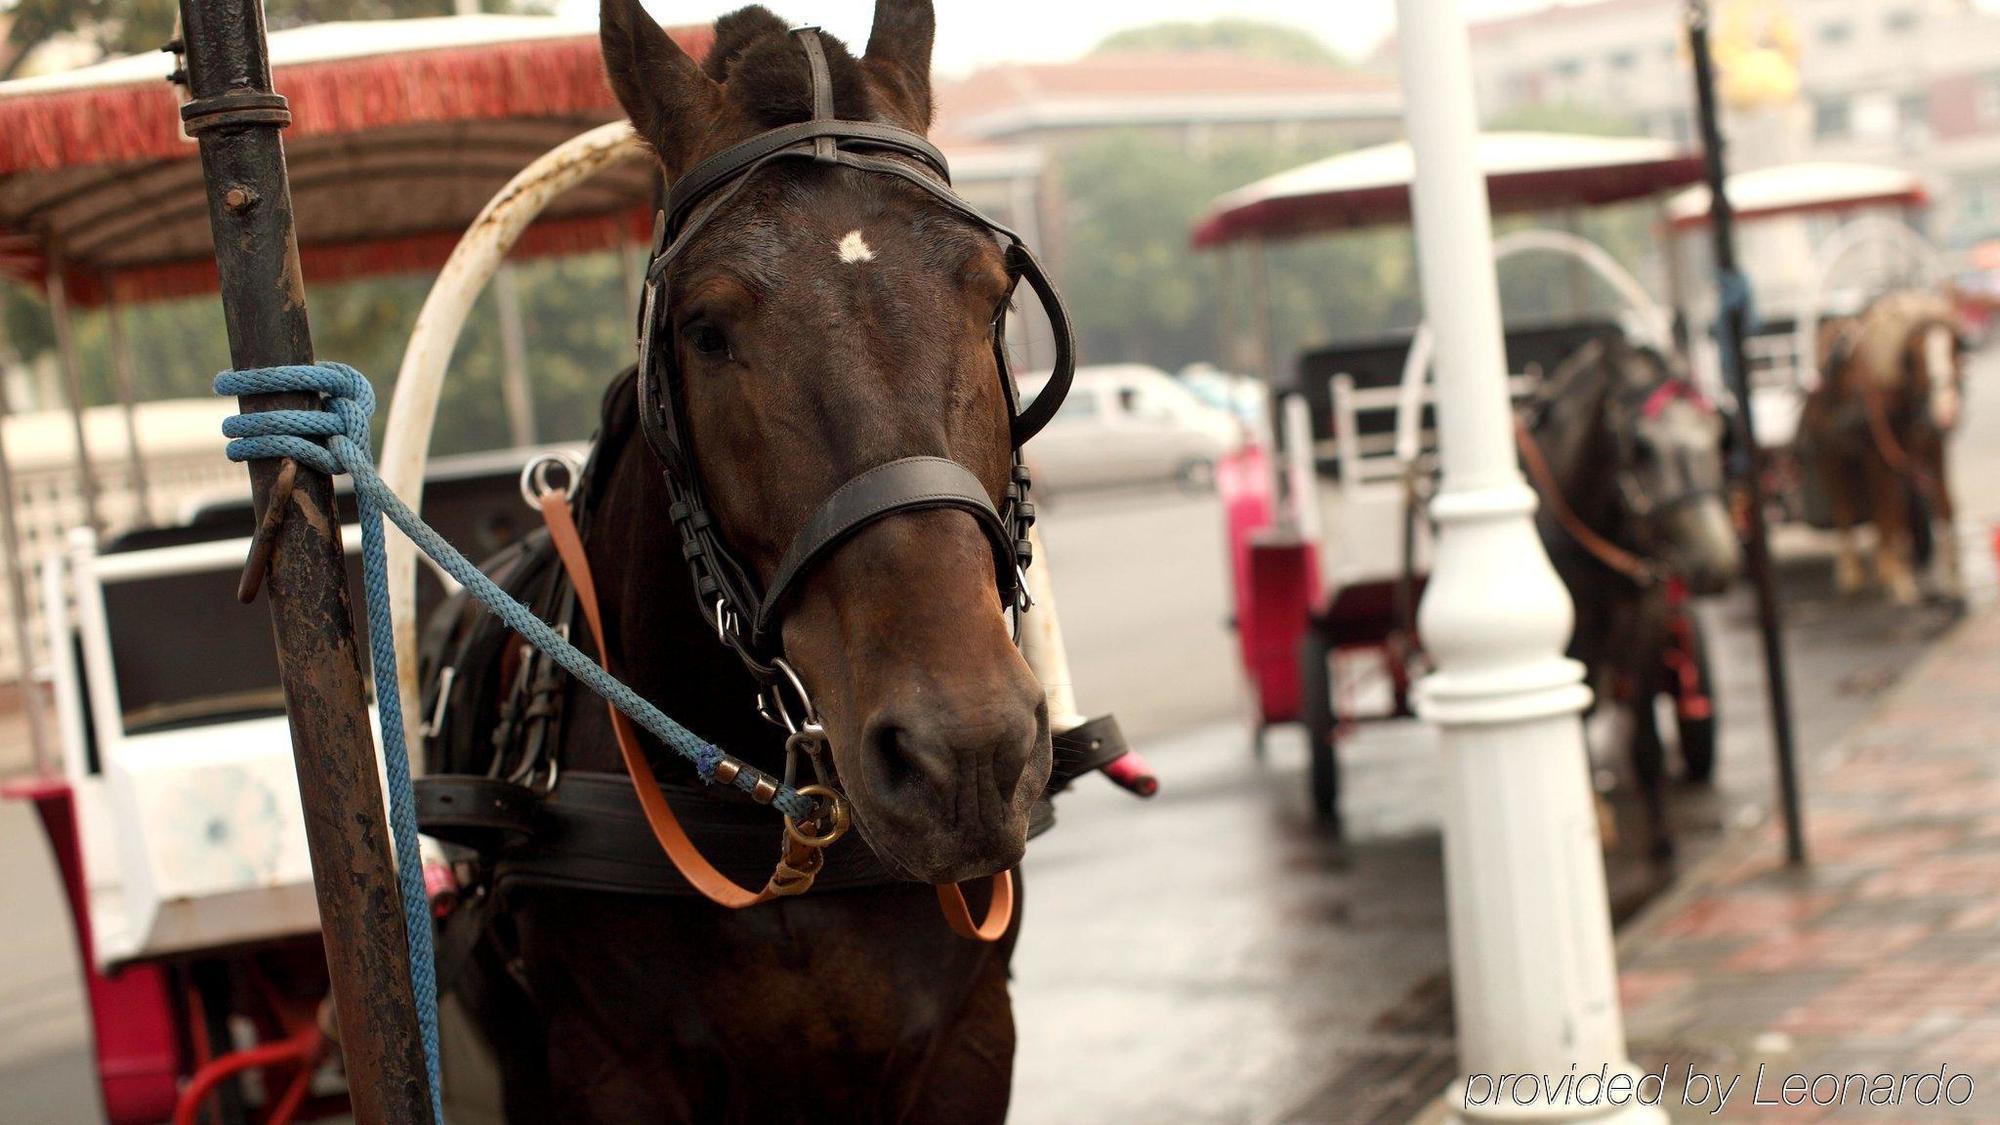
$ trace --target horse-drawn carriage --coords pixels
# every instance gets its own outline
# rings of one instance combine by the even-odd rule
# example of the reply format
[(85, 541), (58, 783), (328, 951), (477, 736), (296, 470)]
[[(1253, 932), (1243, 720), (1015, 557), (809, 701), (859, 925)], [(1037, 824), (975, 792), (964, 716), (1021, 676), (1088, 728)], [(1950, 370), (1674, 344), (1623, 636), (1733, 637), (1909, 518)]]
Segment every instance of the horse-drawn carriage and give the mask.
[[(1909, 562), (1921, 573), (1935, 560), (1934, 522), (1949, 528), (1950, 499), (1941, 468), (1911, 470), (1896, 432), (1913, 419), (1874, 418), (1858, 404), (1847, 406), (1841, 419), (1828, 418), (1829, 394), (1814, 395), (1856, 359), (1876, 369), (1865, 380), (1896, 382), (1895, 368), (1935, 368), (1938, 379), (1962, 380), (1957, 357), (1961, 314), (1946, 257), (1920, 233), (1929, 197), (1921, 177), (1902, 169), (1841, 163), (1811, 163), (1771, 167), (1733, 175), (1727, 187), (1745, 247), (1743, 292), (1683, 303), (1688, 324), (1714, 324), (1720, 299), (1747, 299), (1751, 333), (1745, 351), (1765, 487), (1775, 518), (1823, 530), (1841, 530), (1840, 581), (1851, 592), (1862, 580), (1849, 533), (1854, 524), (1873, 521), (1876, 507), (1906, 508), (1914, 517), (1891, 510), (1891, 525), (1907, 529)], [(1674, 276), (1705, 272), (1709, 192), (1698, 185), (1667, 201)], [(1709, 332), (1690, 332), (1704, 377), (1719, 390), (1719, 366)], [(1865, 462), (1878, 460), (1882, 474), (1902, 477), (1900, 503), (1875, 496)], [(1900, 338), (1936, 327), (1949, 356), (1904, 355), (1914, 341)], [(1915, 592), (1893, 561), (1894, 548), (1877, 553), (1885, 582), (1905, 601)], [(1942, 558), (1946, 596), (1957, 596), (1953, 547)]]
[[(36, 801), (66, 880), (88, 979), (100, 1081), (113, 1121), (192, 1120), (213, 1095), (237, 1113), (251, 1101), (270, 1122), (341, 1107), (324, 1071), (332, 1034), (303, 816), (268, 628), (257, 613), (218, 614), (266, 533), (245, 501), (206, 506), (182, 526), (137, 532), (101, 548), (81, 537), (66, 565), (44, 570), (64, 738), (64, 776), (39, 778), (13, 791)], [(594, 27), (580, 35), (557, 20), (396, 21), (387, 45), (352, 25), (310, 30), (340, 42), (327, 58), (280, 50), (279, 84), (302, 86), (295, 150), (328, 165), (322, 175), (295, 179), (304, 261), (356, 274), (443, 266), (404, 355), (382, 475), (413, 502), (426, 493), (442, 536), (479, 558), (524, 538), (536, 501), (562, 495), (557, 464), (578, 484), (582, 458), (572, 451), (523, 450), (429, 466), (426, 451), (444, 374), (473, 302), (509, 254), (620, 247), (654, 209), (650, 150), (623, 121), (588, 129), (505, 180), (493, 162), (461, 159), (487, 124), (502, 147), (612, 116)], [(1034, 696), (1014, 701), (1058, 747), (1050, 789), (1097, 768), (1133, 792), (1150, 793), (1154, 782), (1107, 717), (1086, 720), (1076, 705), (1044, 562), (1030, 570), (1032, 512), (1018, 468), (1008, 487), (1007, 567), (997, 572), (1016, 626), (1005, 654)], [(184, 147), (170, 152), (154, 138), (126, 157), (179, 188), (160, 197), (192, 233), (162, 222), (142, 259), (104, 265), (185, 293), (207, 280), (199, 223), (207, 216)], [(842, 514), (813, 552), (824, 555), (882, 516), (947, 506), (978, 516), (984, 499), (938, 458), (911, 457), (863, 474), (873, 508)], [(357, 248), (363, 209), (341, 209), (311, 189), (340, 193), (351, 161), (390, 196), (440, 176), (452, 188), (425, 195), (427, 221), (467, 230), (456, 243), (398, 224)], [(126, 60), (61, 82), (103, 112), (102, 85), (129, 96), (137, 133), (173, 132), (174, 99), (164, 90), (121, 90), (142, 72)], [(419, 586), (413, 558), (395, 572), (397, 647), (415, 656), (417, 622), (457, 585), (437, 573)], [(812, 104), (832, 152), (883, 146), (943, 165), (922, 138), (877, 126), (841, 125), (817, 96)], [(397, 90), (354, 135), (326, 142), (356, 124), (314, 97), (338, 97), (347, 63)], [(1060, 386), (1041, 408), (1016, 407), (1007, 374), (1005, 324), (981, 348), (997, 364), (1016, 443), (1061, 402)], [(798, 674), (780, 659), (796, 695), (777, 687), (760, 701), (794, 725), (790, 746), (820, 728)], [(1060, 341), (1067, 325), (1031, 254), (1015, 238), (1004, 275), (1043, 292)], [(454, 704), (449, 675), (432, 662), (437, 711), (407, 715), (420, 746)], [(727, 769), (760, 804), (780, 787), (775, 776), (718, 755), (714, 781)], [(1001, 873), (984, 926), (965, 918), (962, 930), (991, 941), (1010, 931)], [(810, 820), (784, 828), (813, 857), (836, 833), (813, 842)], [(818, 59), (832, 47), (807, 34), (775, 41)], [(439, 133), (455, 147), (453, 160), (411, 158)], [(753, 803), (760, 856), (776, 829), (768, 811)], [(560, 787), (552, 759), (533, 796), (538, 802)], [(668, 49), (700, 52), (711, 33), (703, 27)], [(939, 203), (974, 217), (955, 194), (924, 181)], [(312, 243), (316, 210), (343, 237)], [(882, 50), (928, 49), (929, 35), (913, 33)], [(443, 910), (453, 895), (449, 871), (434, 870)], [(810, 885), (815, 865), (793, 873), (786, 895)], [(43, 122), (68, 110), (38, 103), (28, 116)], [(483, 76), (491, 99), (469, 96), (465, 84)], [(1033, 824), (1047, 826), (1045, 793), (1038, 789)], [(877, 868), (868, 884), (911, 885)], [(373, 139), (397, 154), (376, 168)], [(737, 620), (728, 606), (715, 610), (718, 631)], [(446, 822), (433, 789), (429, 824)], [(243, 1071), (266, 1071), (263, 1084), (242, 1082)], [(419, 662), (403, 660), (412, 689)]]
[[(1288, 374), (1269, 361), (1269, 323), (1253, 316), (1252, 360), (1278, 392), (1277, 419), (1261, 441), (1218, 474), (1229, 528), (1239, 650), (1255, 696), (1257, 736), (1272, 723), (1301, 722), (1307, 726), (1314, 812), (1339, 826), (1338, 740), (1343, 727), (1364, 717), (1353, 704), (1358, 691), (1373, 690), (1388, 717), (1412, 715), (1412, 686), (1423, 664), (1415, 617), (1428, 566), (1428, 501), (1435, 448), (1429, 329), (1423, 325), (1379, 338), (1308, 348)], [(1494, 249), (1502, 267), (1525, 256), (1553, 256), (1571, 301), (1565, 313), (1507, 326), (1506, 347), (1514, 401), (1526, 405), (1574, 366), (1585, 349), (1636, 346), (1664, 358), (1674, 353), (1670, 315), (1638, 281), (1603, 249), (1565, 230), (1523, 229), (1500, 237)], [(1405, 220), (1409, 213), (1410, 156), (1407, 146), (1391, 145), (1338, 156), (1271, 177), (1219, 198), (1193, 233), (1197, 247), (1250, 247), (1256, 259), (1267, 242)], [(1659, 141), (1490, 133), (1481, 138), (1480, 158), (1495, 213), (1546, 212), (1646, 200), (1699, 179), (1700, 159)], [(1687, 773), (1706, 778), (1714, 763), (1714, 717), (1699, 621), (1684, 608), (1685, 590), (1675, 584), (1664, 675), (1653, 681), (1674, 706)], [(1591, 547), (1592, 529), (1561, 520), (1565, 538)], [(1546, 518), (1566, 507), (1537, 479)]]
[[(345, 1104), (328, 1060), (327, 982), (302, 810), (270, 624), (258, 608), (232, 608), (256, 521), (238, 489), (166, 496), (155, 480), (154, 513), (102, 540), (77, 530), (63, 552), (38, 560), (45, 677), (56, 703), (60, 771), (11, 785), (9, 795), (34, 801), (62, 873), (82, 963), (103, 1112), (113, 1123), (192, 1119), (216, 1098), (238, 1115), (248, 1099), (273, 1122), (337, 1111)], [(474, 18), (321, 25), (277, 34), (273, 54), (296, 115), (292, 148), (305, 275), (314, 285), (437, 268), (462, 228), (515, 164), (606, 113), (592, 27), (542, 19)], [(215, 292), (207, 213), (195, 151), (175, 121), (182, 97), (155, 57), (138, 56), (0, 87), (0, 118), (8, 140), (0, 182), (0, 218), (25, 251), (13, 264), (77, 306), (119, 308)], [(483, 556), (526, 530), (517, 477), (530, 449), (446, 460), (429, 480), (449, 536)], [(628, 243), (650, 184), (644, 174), (606, 178), (595, 201), (553, 214), (522, 254), (576, 253)], [(567, 80), (505, 99), (468, 96), (526, 67)], [(396, 91), (357, 111), (347, 94), (358, 85)], [(428, 160), (424, 144), (482, 154), (478, 160)], [(435, 606), (447, 588), (433, 576), (418, 589), (422, 603)], [(349, 572), (358, 571), (358, 539), (348, 527)], [(177, 518), (156, 524), (160, 508), (178, 502)], [(459, 102), (438, 93), (458, 80)]]

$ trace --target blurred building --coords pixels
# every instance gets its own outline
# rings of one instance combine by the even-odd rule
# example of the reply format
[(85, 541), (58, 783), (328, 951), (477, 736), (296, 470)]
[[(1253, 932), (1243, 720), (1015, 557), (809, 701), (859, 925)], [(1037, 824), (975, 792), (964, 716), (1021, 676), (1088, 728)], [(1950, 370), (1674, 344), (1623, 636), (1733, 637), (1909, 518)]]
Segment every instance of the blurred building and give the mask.
[[(1729, 120), (1734, 168), (1745, 169), (1807, 159), (1875, 162), (1907, 167), (1924, 174), (1939, 202), (1930, 221), (1933, 235), (1959, 247), (2000, 233), (2000, 15), (1960, 0), (1718, 0), (1714, 5), (1718, 58), (1740, 83)], [(1475, 25), (1472, 31), (1481, 109), (1489, 118), (1518, 116), (1524, 109), (1567, 107), (1630, 120), (1636, 130), (1692, 144), (1692, 86), (1682, 34), (1685, 6), (1678, 0), (1599, 0), (1556, 6)]]
[(946, 137), (1052, 147), (1113, 132), (1144, 132), (1175, 144), (1195, 158), (1225, 133), (1232, 142), (1266, 140), (1287, 147), (1306, 145), (1333, 150), (1384, 140), (1400, 133), (1400, 103), (1394, 79), (1379, 74), (1295, 63), (1224, 52), (1160, 53), (1110, 52), (1054, 64), (1006, 64), (982, 70), (940, 88), (941, 130)]

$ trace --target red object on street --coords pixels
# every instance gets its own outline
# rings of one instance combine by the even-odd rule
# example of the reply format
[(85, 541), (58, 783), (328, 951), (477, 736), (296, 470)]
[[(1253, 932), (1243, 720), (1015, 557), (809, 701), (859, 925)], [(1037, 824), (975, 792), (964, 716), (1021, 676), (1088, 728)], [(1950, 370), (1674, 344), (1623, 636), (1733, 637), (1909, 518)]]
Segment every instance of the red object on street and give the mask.
[(1297, 648), (1320, 592), (1317, 544), (1273, 529), (1276, 507), (1268, 453), (1253, 441), (1219, 461), (1215, 479), (1226, 517), (1234, 598), (1233, 605), (1240, 661), (1256, 689), (1259, 719), (1266, 724), (1297, 720), (1301, 709)]
[(0, 787), (0, 796), (34, 803), (63, 879), (92, 1015), (94, 1059), (104, 1100), (106, 1119), (114, 1125), (153, 1123), (165, 1119), (175, 1110), (180, 1070), (174, 1019), (165, 972), (153, 965), (130, 966), (108, 977), (96, 968), (73, 789), (60, 777), (33, 779)]
[(1102, 772), (1121, 787), (1141, 797), (1152, 797), (1158, 792), (1159, 784), (1157, 777), (1149, 763), (1135, 751), (1128, 752), (1102, 767)]
[(1319, 595), (1317, 545), (1287, 532), (1267, 531), (1256, 536), (1249, 546), (1247, 609), (1238, 619), (1239, 639), (1248, 672), (1257, 688), (1260, 719), (1266, 724), (1294, 721), (1302, 717), (1301, 683), (1298, 659), (1300, 646)]

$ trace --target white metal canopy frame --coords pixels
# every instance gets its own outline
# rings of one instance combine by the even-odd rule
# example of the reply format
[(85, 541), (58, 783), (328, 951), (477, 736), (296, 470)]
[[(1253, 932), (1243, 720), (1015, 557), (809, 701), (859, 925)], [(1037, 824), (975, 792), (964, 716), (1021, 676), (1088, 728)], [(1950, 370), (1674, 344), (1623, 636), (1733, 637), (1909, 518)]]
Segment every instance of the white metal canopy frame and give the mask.
[[(451, 357), (478, 295), (500, 270), (508, 253), (546, 206), (565, 193), (617, 164), (651, 157), (628, 123), (619, 121), (591, 129), (556, 147), (526, 167), (491, 199), (453, 250), (421, 308), (400, 367), (387, 420), (380, 467), (382, 479), (415, 510), (420, 511), (429, 444)], [(1048, 560), (1038, 534), (1029, 531), (1038, 565), (1027, 569), (1028, 589), (1037, 607), (1023, 617), (1023, 652), (1048, 697), (1052, 730), (1061, 732), (1081, 725), (1055, 605)], [(406, 699), (419, 699), (415, 583), (417, 550), (408, 540), (393, 535), (388, 542), (389, 581), (400, 687)], [(412, 708), (405, 715), (411, 740), (417, 739), (420, 716)]]
[[(1573, 260), (1603, 281), (1638, 320), (1636, 327), (1642, 343), (1666, 351), (1672, 347), (1672, 314), (1654, 298), (1637, 278), (1599, 245), (1566, 231), (1530, 229), (1513, 232), (1496, 240), (1492, 249), (1495, 268), (1511, 259), (1535, 253), (1550, 254)], [(1428, 320), (1416, 328), (1402, 374), (1396, 419), (1394, 452), (1397, 460), (1407, 471), (1419, 459), (1424, 393), (1430, 384), (1434, 343)]]

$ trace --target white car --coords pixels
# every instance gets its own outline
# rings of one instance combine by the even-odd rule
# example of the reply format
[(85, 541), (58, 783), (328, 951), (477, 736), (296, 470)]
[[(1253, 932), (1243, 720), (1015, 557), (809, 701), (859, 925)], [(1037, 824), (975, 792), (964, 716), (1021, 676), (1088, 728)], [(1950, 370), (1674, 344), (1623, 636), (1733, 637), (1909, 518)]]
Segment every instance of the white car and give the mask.
[[(1036, 488), (1056, 492), (1131, 484), (1173, 481), (1193, 491), (1209, 488), (1216, 461), (1242, 444), (1243, 426), (1231, 413), (1213, 408), (1161, 370), (1141, 363), (1080, 367), (1065, 402), (1045, 429), (1025, 447)], [(1022, 398), (1030, 402), (1046, 383), (1046, 374), (1022, 378)]]

